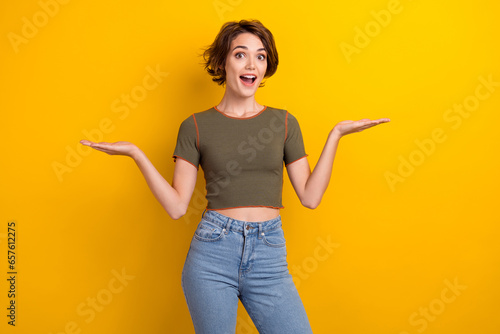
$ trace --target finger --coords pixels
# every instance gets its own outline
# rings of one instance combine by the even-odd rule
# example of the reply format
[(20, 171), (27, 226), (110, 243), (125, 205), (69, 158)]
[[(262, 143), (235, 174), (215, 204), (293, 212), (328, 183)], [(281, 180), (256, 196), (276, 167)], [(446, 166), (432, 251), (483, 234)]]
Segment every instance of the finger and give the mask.
[(87, 146), (92, 146), (90, 145), (94, 143), (88, 140), (80, 140), (80, 143)]
[(391, 120), (388, 118), (381, 118), (373, 120), (366, 118), (362, 119), (360, 119), (359, 122), (376, 123), (388, 122)]
[(355, 122), (355, 127), (358, 128), (364, 128), (372, 126), (378, 124), (376, 121), (371, 120), (367, 119), (362, 119), (364, 120), (359, 120)]
[(106, 142), (100, 142), (98, 143), (93, 143), (91, 146), (91, 147), (96, 148), (112, 149), (112, 145), (110, 143)]
[(365, 127), (368, 128), (373, 127), (382, 123), (378, 122), (371, 122), (373, 123), (366, 124)]
[(370, 128), (380, 124), (385, 123), (386, 122), (382, 122), (376, 121), (377, 122), (370, 123), (363, 126), (363, 129)]
[(111, 149), (111, 146), (106, 143), (97, 143), (91, 142), (89, 146), (92, 148), (97, 149)]
[(380, 123), (378, 123), (371, 121), (371, 122), (364, 124), (356, 128), (356, 131), (359, 132), (364, 130), (375, 126), (379, 124)]
[(375, 120), (365, 121), (364, 124), (361, 125), (361, 127), (366, 127), (366, 128), (375, 126), (376, 125), (387, 122), (389, 122), (389, 119), (379, 119)]
[(109, 146), (104, 145), (101, 143), (96, 143), (88, 141), (85, 142), (81, 141), (82, 144), (90, 147), (94, 149), (104, 149), (108, 148), (109, 150)]

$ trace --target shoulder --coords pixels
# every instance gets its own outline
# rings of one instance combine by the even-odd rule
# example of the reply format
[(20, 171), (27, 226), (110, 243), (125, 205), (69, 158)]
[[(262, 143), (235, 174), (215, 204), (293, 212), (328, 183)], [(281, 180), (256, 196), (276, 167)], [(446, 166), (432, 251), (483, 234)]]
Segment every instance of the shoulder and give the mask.
[(212, 108), (200, 112), (196, 112), (191, 114), (182, 121), (181, 126), (189, 127), (190, 126), (196, 126), (199, 121), (200, 120), (204, 120), (208, 118), (212, 118), (215, 115), (219, 113), (212, 107)]
[(295, 124), (298, 124), (298, 119), (292, 114), (288, 112), (287, 113), (287, 118), (288, 122)]
[(285, 124), (289, 114), (287, 110), (285, 109), (277, 108), (269, 106), (266, 106), (266, 111), (268, 116), (274, 118), (278, 118), (279, 121), (284, 124), (284, 122)]
[(195, 123), (194, 114), (191, 114), (181, 122), (180, 127), (180, 131), (188, 131), (191, 129), (195, 129), (196, 125)]
[(197, 119), (198, 118), (214, 117), (215, 116), (219, 114), (221, 114), (213, 107), (210, 108), (199, 112), (197, 112), (192, 114), (193, 117)]
[(269, 110), (271, 114), (274, 114), (284, 119), (293, 120), (293, 121), (297, 121), (297, 118), (291, 113), (288, 110), (284, 109), (267, 106), (267, 110)]
[(270, 106), (266, 106), (266, 111), (268, 111), (277, 115), (286, 115), (287, 111), (288, 110), (272, 107)]

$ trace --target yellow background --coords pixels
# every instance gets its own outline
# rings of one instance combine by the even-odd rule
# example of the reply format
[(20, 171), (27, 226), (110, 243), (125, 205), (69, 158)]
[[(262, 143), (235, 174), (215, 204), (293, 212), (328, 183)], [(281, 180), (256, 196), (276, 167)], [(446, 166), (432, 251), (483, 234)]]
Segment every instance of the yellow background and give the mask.
[[(329, 188), (317, 210), (302, 208), (286, 177), (282, 213), (288, 248), (288, 260), (315, 333), (369, 334), (461, 333), (500, 334), (499, 302), (500, 260), (498, 200), (500, 86), (484, 87), (479, 78), (500, 82), (499, 3), (493, 0), (465, 1), (261, 1), (239, 0), (195, 1), (66, 1), (46, 15), (42, 5), (52, 0), (3, 2), (0, 6), (0, 101), (2, 142), (0, 184), (1, 333), (194, 333), (180, 283), (181, 271), (189, 243), (205, 204), (202, 171), (187, 217), (176, 221), (170, 219), (151, 193), (132, 159), (81, 150), (80, 139), (127, 140), (139, 146), (169, 182), (175, 165), (171, 157), (180, 122), (191, 114), (218, 104), (224, 91), (204, 72), (198, 54), (211, 43), (224, 21), (254, 18), (261, 20), (274, 34), (280, 58), (279, 70), (256, 95), (258, 103), (290, 110), (300, 122), (311, 167), (315, 165), (330, 129), (340, 120), (389, 117), (391, 122), (341, 139)], [(17, 221), (17, 327), (7, 326), (7, 222)], [(148, 93), (128, 113), (115, 111), (122, 95)], [(154, 89), (140, 90), (149, 68), (166, 72)], [(243, 308), (239, 305), (237, 333), (257, 333)], [(467, 118), (447, 110), (465, 102), (474, 107)], [(377, 23), (373, 12), (394, 10), (384, 27)], [(348, 44), (358, 50), (347, 57), (340, 47)], [(116, 272), (129, 275), (124, 284), (116, 279)], [(91, 300), (97, 300), (97, 310), (91, 318)], [(35, 31), (27, 29), (28, 22), (39, 24)], [(55, 166), (69, 168), (58, 176)], [(358, 35), (369, 28), (369, 40)], [(427, 143), (427, 153), (416, 142)], [(447, 285), (459, 284), (454, 293)], [(474, 100), (477, 90), (484, 99)], [(386, 175), (400, 178), (389, 182)], [(431, 134), (441, 131), (437, 139)]]

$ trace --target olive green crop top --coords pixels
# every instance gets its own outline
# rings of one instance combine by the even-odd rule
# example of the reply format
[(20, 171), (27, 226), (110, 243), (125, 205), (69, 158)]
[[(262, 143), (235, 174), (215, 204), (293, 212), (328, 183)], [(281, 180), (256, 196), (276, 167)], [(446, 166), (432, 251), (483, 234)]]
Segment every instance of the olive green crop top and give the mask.
[(258, 114), (245, 118), (230, 117), (213, 107), (202, 112), (194, 113), (182, 122), (179, 129), (176, 146), (173, 154), (174, 162), (178, 158), (185, 160), (198, 168), (200, 164), (205, 174), (206, 186), (207, 209), (218, 209), (259, 206), (277, 208), (282, 208), (283, 164), (288, 165), (306, 156), (301, 130), (295, 117), (285, 110), (265, 106)]

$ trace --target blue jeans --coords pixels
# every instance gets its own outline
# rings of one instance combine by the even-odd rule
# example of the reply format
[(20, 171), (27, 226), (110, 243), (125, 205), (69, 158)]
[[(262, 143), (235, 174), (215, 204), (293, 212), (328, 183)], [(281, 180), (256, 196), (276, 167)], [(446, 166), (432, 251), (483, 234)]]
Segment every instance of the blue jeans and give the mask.
[(241, 301), (260, 334), (300, 334), (312, 333), (306, 312), (288, 269), (286, 259), (287, 254), (281, 216), (262, 222), (249, 222), (232, 219), (215, 211), (209, 210), (204, 214), (193, 236), (182, 273), (182, 286), (195, 330), (197, 334), (226, 334), (235, 333), (238, 299)]

